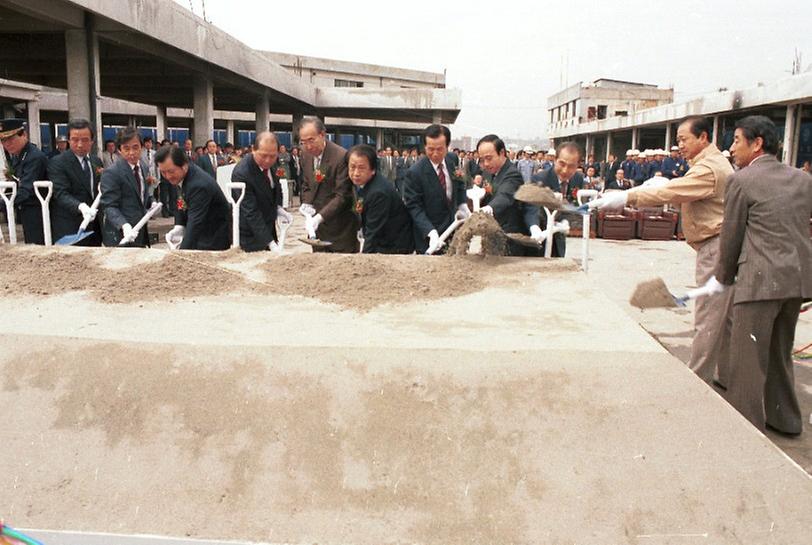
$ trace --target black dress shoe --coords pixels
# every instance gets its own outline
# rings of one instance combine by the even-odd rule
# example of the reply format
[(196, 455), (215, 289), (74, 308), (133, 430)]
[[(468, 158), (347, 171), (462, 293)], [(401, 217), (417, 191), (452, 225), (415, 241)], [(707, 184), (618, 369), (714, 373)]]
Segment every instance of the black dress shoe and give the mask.
[(766, 423), (766, 428), (771, 431), (787, 437), (796, 437), (801, 436), (802, 430), (796, 432), (792, 432), (781, 430), (775, 427), (768, 423)]

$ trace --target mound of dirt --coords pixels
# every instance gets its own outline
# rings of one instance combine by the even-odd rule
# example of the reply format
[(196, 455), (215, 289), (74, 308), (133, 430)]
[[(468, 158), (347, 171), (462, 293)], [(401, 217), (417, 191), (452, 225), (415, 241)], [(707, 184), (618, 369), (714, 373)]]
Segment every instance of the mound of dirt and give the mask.
[(516, 191), (514, 199), (533, 205), (545, 207), (551, 210), (560, 210), (563, 204), (562, 199), (559, 199), (552, 190), (546, 187), (530, 183), (525, 183)]
[(479, 212), (474, 214), (457, 229), (448, 250), (448, 256), (463, 256), (468, 254), (468, 249), (473, 236), (481, 236), (482, 241), (480, 254), (488, 256), (501, 256), (506, 254), (506, 237), (499, 224), (494, 217), (483, 212)]
[(642, 309), (655, 308), (672, 308), (677, 306), (673, 296), (668, 289), (662, 278), (658, 277), (657, 278), (639, 283), (635, 289), (629, 301), (632, 306)]

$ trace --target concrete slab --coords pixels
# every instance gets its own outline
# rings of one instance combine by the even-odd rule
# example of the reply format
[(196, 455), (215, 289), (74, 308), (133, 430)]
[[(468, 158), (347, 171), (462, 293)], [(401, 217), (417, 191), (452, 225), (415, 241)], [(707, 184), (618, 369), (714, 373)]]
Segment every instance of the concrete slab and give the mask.
[[(640, 328), (591, 281), (565, 261), (511, 260), (501, 265), (483, 290), (454, 298), (378, 307), (364, 313), (301, 297), (250, 294), (181, 298), (165, 303), (104, 304), (80, 291), (45, 296), (4, 296), (0, 301), (0, 412), (4, 417), (4, 447), (0, 453), (0, 511), (14, 526), (74, 532), (101, 532), (276, 543), (579, 543), (807, 543), (812, 520), (812, 479)], [(144, 250), (114, 256), (131, 255), (133, 263), (159, 251)], [(52, 535), (54, 545), (73, 543)], [(94, 250), (103, 256), (116, 250)]]

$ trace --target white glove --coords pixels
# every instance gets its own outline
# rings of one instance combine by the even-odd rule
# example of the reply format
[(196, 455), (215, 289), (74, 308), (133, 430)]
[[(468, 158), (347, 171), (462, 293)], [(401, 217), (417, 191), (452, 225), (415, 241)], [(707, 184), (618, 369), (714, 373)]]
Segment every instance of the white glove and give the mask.
[(96, 215), (96, 211), (91, 208), (85, 203), (80, 203), (78, 207), (79, 212), (82, 214), (84, 220), (91, 222), (95, 219)]
[(316, 212), (315, 208), (310, 204), (304, 203), (299, 207), (299, 211), (302, 215), (307, 216), (313, 216), (317, 213)]
[(589, 202), (588, 205), (589, 210), (598, 209), (621, 209), (626, 206), (628, 199), (628, 191), (612, 191), (610, 192), (605, 192), (601, 198), (595, 199)]
[(714, 277), (716, 276), (711, 276), (703, 287), (704, 290), (707, 290), (707, 295), (712, 295), (722, 293), (726, 290), (728, 286), (722, 284)]
[(281, 254), (282, 250), (279, 246), (276, 241), (271, 241), (268, 246), (269, 249), (272, 253), (277, 254)]
[(493, 216), (494, 214), (493, 208), (489, 205), (486, 206), (481, 208), (480, 211), (489, 215)]
[(123, 236), (122, 240), (119, 244), (128, 244), (134, 242), (137, 237), (139, 232), (133, 229), (129, 223), (125, 223), (122, 227), (122, 232)]
[(166, 234), (165, 239), (170, 249), (175, 250), (180, 244), (185, 234), (185, 226), (179, 225), (175, 226)]
[(457, 216), (461, 219), (466, 219), (470, 217), (471, 216), (471, 212), (467, 204), (468, 203), (464, 203), (460, 205), (459, 204), (457, 211)]
[(281, 222), (286, 223), (292, 223), (294, 217), (289, 213), (282, 207), (278, 205), (277, 210), (277, 214)]
[(538, 242), (542, 242), (546, 237), (546, 231), (542, 231), (538, 225), (531, 225), (530, 228), (530, 235), (534, 240)]
[(428, 250), (427, 248), (426, 253), (427, 255), (431, 255), (440, 249), (440, 244), (439, 235), (437, 230), (431, 230), (428, 236), (429, 240)]
[(306, 216), (305, 227), (309, 238), (314, 239), (318, 238), (316, 233), (319, 226), (323, 220), (322, 214), (317, 214), (314, 216)]

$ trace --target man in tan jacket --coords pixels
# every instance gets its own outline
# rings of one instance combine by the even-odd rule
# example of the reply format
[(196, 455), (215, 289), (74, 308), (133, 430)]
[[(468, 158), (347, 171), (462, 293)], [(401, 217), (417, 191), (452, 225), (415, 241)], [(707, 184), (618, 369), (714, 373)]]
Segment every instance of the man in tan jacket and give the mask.
[[(692, 116), (682, 121), (678, 127), (677, 138), (680, 151), (691, 167), (685, 175), (658, 186), (634, 188), (628, 191), (606, 193), (603, 197), (589, 202), (589, 208), (653, 207), (668, 204), (680, 204), (682, 225), (686, 241), (697, 252), (695, 278), (697, 285), (706, 285), (712, 278), (719, 251), (719, 236), (723, 219), (726, 180), (734, 172), (728, 161), (710, 140), (711, 126), (705, 118)], [(694, 323), (695, 331), (689, 366), (700, 378), (709, 383), (714, 380), (714, 372), (718, 369), (718, 380), (724, 387), (730, 331), (730, 316), (732, 289), (719, 293), (696, 300)]]
[(766, 426), (787, 434), (801, 434), (802, 418), (794, 387), (792, 351), (796, 326), (802, 301), (812, 299), (812, 242), (809, 235), (809, 220), (812, 215), (812, 178), (802, 171), (780, 163), (775, 156), (778, 150), (778, 133), (772, 121), (763, 116), (749, 116), (737, 122), (731, 151), (739, 170), (728, 181), (725, 206), (725, 217), (721, 232), (720, 257), (715, 276), (722, 285), (735, 285), (732, 319), (731, 353), (726, 398), (744, 416), (763, 432)]

